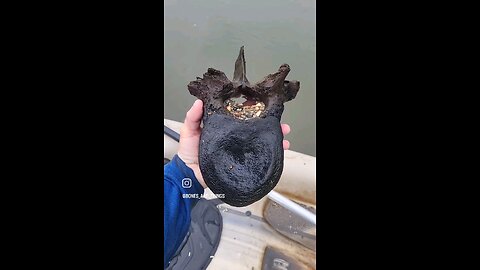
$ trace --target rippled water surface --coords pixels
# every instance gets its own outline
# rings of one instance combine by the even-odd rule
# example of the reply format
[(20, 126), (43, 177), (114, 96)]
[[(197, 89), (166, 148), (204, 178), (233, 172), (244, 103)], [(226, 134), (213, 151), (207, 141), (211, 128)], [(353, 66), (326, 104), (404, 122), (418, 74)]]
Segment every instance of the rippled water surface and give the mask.
[(301, 81), (301, 88), (295, 100), (286, 103), (282, 121), (291, 125), (292, 131), (286, 138), (290, 141), (292, 150), (316, 156), (315, 127), (315, 99), (316, 83), (315, 70), (316, 42), (315, 1), (299, 0), (223, 0), (205, 0), (201, 1), (187, 0), (180, 1), (166, 0), (164, 19), (165, 23), (164, 34), (164, 85), (165, 107), (164, 117), (172, 120), (183, 121), (186, 112), (194, 102), (195, 97), (190, 95), (187, 88), (189, 82), (203, 75), (209, 66), (224, 71), (228, 77), (232, 79), (235, 61), (240, 47), (244, 44), (248, 80), (253, 83), (259, 81), (265, 76), (278, 70), (279, 66), (284, 63), (290, 64), (291, 71), (286, 79)]

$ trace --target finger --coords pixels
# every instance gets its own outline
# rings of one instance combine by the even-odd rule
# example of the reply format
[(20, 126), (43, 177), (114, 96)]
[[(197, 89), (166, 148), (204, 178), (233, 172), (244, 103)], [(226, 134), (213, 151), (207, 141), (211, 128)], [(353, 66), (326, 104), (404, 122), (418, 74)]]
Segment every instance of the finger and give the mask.
[(283, 140), (283, 146), (284, 150), (288, 150), (290, 146), (290, 142), (287, 140)]
[(281, 124), (281, 127), (283, 135), (285, 135), (289, 134), (291, 130), (289, 125), (287, 124)]
[(186, 113), (186, 117), (184, 122), (184, 126), (187, 131), (197, 131), (200, 127), (200, 125), (203, 113), (203, 102), (200, 100), (196, 100), (189, 111)]

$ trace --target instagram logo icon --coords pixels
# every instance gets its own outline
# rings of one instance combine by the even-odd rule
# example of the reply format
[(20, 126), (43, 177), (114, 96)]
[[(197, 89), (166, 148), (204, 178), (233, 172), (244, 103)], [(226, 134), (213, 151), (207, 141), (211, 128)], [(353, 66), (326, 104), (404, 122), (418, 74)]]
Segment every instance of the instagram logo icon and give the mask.
[(186, 178), (182, 179), (182, 187), (185, 188), (190, 188), (192, 185), (192, 180), (189, 178)]

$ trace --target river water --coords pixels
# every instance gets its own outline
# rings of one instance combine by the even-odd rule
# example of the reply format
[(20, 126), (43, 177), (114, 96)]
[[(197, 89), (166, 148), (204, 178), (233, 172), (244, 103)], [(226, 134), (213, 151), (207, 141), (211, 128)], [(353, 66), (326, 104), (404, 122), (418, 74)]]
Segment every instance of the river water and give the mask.
[(288, 63), (291, 69), (287, 79), (300, 81), (300, 91), (294, 100), (286, 103), (281, 123), (288, 123), (293, 130), (286, 137), (291, 143), (290, 149), (316, 157), (315, 127), (316, 65), (316, 23), (315, 0), (205, 0), (201, 1), (189, 0), (165, 0), (164, 27), (164, 88), (165, 106), (164, 117), (172, 120), (183, 121), (186, 112), (195, 101), (195, 97), (189, 94), (187, 87), (188, 83), (203, 75), (209, 67), (224, 71), (231, 80), (233, 76), (234, 66), (240, 47), (244, 44), (248, 79), (252, 83), (259, 81), (265, 76), (278, 70), (281, 64)]

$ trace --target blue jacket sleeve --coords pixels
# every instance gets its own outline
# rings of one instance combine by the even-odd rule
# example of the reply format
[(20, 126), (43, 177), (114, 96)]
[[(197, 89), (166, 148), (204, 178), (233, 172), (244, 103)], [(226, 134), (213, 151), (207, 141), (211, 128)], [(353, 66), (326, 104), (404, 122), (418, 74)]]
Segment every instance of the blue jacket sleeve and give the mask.
[(192, 208), (205, 191), (196, 178), (193, 171), (176, 155), (168, 164), (164, 166), (164, 269), (168, 266), (169, 262), (185, 237), (190, 227), (191, 215)]

